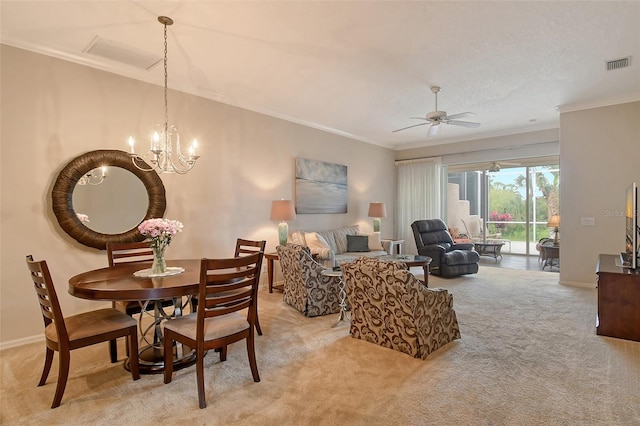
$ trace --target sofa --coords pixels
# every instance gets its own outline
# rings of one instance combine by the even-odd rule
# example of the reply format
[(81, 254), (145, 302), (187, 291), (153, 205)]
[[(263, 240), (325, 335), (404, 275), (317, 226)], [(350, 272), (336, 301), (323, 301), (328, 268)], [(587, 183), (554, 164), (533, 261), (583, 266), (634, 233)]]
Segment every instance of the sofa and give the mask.
[(351, 321), (350, 332), (353, 337), (405, 353), (415, 358), (425, 359), (428, 355), (442, 346), (461, 337), (459, 327), (453, 305), (453, 298), (446, 289), (427, 288), (410, 272), (405, 264), (394, 261), (390, 262), (364, 257), (343, 265), (342, 269), (351, 308)]
[(380, 233), (363, 234), (359, 232), (359, 225), (354, 225), (337, 229), (325, 231), (294, 231), (289, 236), (289, 242), (309, 248), (310, 252), (317, 261), (328, 267), (335, 267), (363, 256), (368, 257), (378, 257), (392, 253), (391, 240), (381, 240)]

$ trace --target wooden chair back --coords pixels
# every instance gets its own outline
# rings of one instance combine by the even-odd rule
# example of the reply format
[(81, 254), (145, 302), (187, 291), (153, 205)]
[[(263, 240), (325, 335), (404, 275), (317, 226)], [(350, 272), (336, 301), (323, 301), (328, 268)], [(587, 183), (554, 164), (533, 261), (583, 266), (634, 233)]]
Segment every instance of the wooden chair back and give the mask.
[(266, 242), (265, 240), (260, 241), (250, 240), (238, 238), (236, 244), (235, 252), (234, 253), (234, 257), (238, 257), (242, 255), (249, 254), (253, 254), (260, 251), (265, 252)]
[[(266, 245), (266, 241), (264, 240), (259, 241), (255, 240), (250, 240), (238, 238), (236, 244), (234, 255), (234, 257), (239, 257), (239, 256), (255, 254), (255, 253), (260, 252), (264, 253)], [(257, 311), (257, 297), (255, 300), (254, 307), (256, 311), (256, 320), (255, 325), (258, 335), (263, 335), (261, 328)], [(262, 257), (257, 267), (258, 271), (261, 271)]]
[(144, 241), (143, 242), (121, 243), (107, 243), (107, 254), (110, 268), (122, 263), (132, 263), (153, 261), (153, 251), (148, 242)]
[(65, 326), (64, 319), (53, 283), (46, 261), (34, 261), (32, 256), (28, 255), (26, 258), (27, 265), (30, 272), (38, 300), (45, 327), (54, 322), (60, 344), (64, 345), (68, 348), (69, 337)]
[(260, 251), (253, 254), (225, 259), (202, 259), (201, 264), (200, 282), (197, 312), (197, 327), (198, 345), (204, 334), (204, 322), (206, 318), (216, 317), (247, 309), (247, 320), (254, 328), (256, 320), (255, 299), (256, 301), (260, 271), (260, 267), (264, 253)]

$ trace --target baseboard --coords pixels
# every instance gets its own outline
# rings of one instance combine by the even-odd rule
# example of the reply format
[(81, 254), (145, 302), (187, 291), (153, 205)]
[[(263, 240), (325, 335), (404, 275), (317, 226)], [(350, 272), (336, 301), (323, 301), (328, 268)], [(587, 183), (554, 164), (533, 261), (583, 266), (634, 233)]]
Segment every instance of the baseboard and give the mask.
[(572, 286), (576, 287), (589, 288), (594, 289), (592, 288), (597, 288), (596, 284), (592, 283), (575, 282), (569, 281), (562, 281), (562, 280), (558, 282), (562, 285)]
[(43, 334), (39, 334), (33, 336), (17, 339), (5, 342), (0, 342), (0, 351), (33, 343), (38, 342), (43, 342), (44, 338)]

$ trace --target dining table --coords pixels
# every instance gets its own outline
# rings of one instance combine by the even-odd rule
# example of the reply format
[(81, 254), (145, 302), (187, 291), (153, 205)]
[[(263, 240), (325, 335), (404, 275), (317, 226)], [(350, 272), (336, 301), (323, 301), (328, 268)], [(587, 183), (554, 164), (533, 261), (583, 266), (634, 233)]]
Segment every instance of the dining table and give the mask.
[[(139, 276), (141, 271), (145, 271), (152, 266), (150, 262), (123, 263), (115, 266), (92, 270), (75, 275), (69, 279), (69, 292), (72, 296), (88, 300), (103, 301), (139, 301), (141, 308), (139, 322), (142, 338), (148, 344), (140, 346), (140, 373), (145, 375), (164, 372), (164, 357), (162, 340), (162, 322), (181, 315), (191, 296), (197, 294), (199, 286), (201, 259), (166, 260), (168, 270), (182, 268), (182, 272), (164, 276)], [(174, 357), (174, 369), (180, 369), (195, 363), (195, 350), (187, 347), (176, 347), (177, 357)], [(143, 320), (147, 312), (146, 307), (150, 302), (163, 301), (169, 299), (174, 301), (172, 310), (167, 313), (161, 303), (155, 303), (151, 317), (151, 324), (144, 329)], [(124, 368), (128, 368), (127, 361)]]

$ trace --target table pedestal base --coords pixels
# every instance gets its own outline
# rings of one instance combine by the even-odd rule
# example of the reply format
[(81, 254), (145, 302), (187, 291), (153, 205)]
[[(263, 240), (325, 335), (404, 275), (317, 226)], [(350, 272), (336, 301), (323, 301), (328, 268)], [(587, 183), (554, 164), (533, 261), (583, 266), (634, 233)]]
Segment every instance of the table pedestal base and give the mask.
[[(142, 348), (139, 352), (139, 364), (140, 374), (160, 374), (164, 372), (164, 357), (163, 350), (151, 345)], [(196, 354), (194, 350), (183, 345), (182, 349), (183, 355), (178, 358), (174, 352), (173, 370), (179, 370), (188, 367), (196, 363)], [(127, 359), (124, 364), (124, 368), (128, 371), (130, 371), (129, 359)]]

